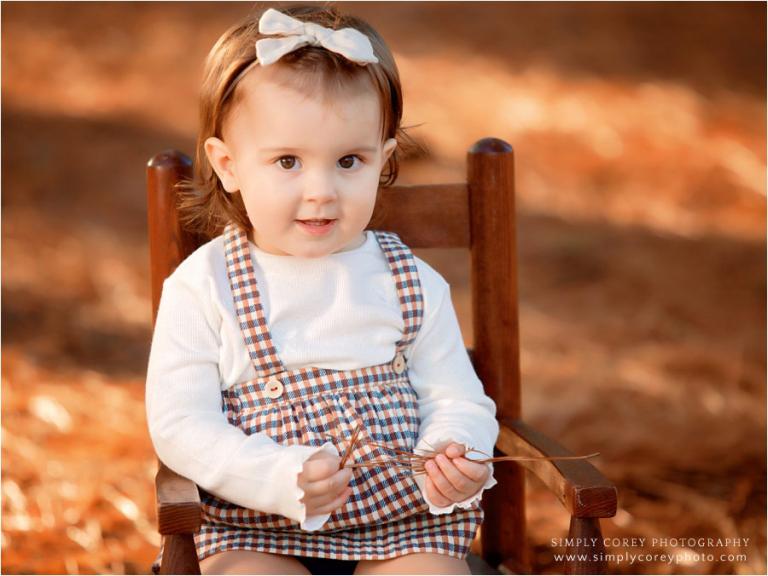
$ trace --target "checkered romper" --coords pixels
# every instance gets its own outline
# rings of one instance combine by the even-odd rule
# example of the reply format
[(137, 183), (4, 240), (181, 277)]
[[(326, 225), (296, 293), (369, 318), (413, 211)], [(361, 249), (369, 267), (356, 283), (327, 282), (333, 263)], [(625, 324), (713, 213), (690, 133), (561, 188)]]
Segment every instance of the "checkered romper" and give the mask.
[[(266, 324), (251, 260), (247, 235), (232, 223), (224, 231), (228, 275), (240, 325), (257, 377), (222, 391), (222, 408), (229, 422), (249, 434), (266, 433), (278, 443), (319, 446), (331, 439), (341, 454), (358, 423), (362, 424), (360, 440), (349, 461), (383, 460), (394, 455), (386, 450), (365, 444), (366, 440), (412, 452), (416, 443), (420, 423), (416, 395), (409, 382), (406, 361), (408, 349), (419, 331), (423, 314), (423, 300), (414, 256), (395, 233), (374, 231), (391, 270), (402, 310), (405, 328), (392, 362), (351, 370), (311, 368), (285, 370)], [(364, 467), (353, 470), (352, 494), (343, 507), (335, 511), (319, 531), (303, 531), (297, 522), (277, 514), (268, 514), (235, 505), (200, 489), (204, 523), (195, 538), (199, 560), (221, 551), (241, 549), (273, 553), (344, 560), (385, 559), (416, 552), (434, 552), (464, 558), (484, 514), (479, 504), (444, 515), (431, 514), (412, 475), (391, 467)]]

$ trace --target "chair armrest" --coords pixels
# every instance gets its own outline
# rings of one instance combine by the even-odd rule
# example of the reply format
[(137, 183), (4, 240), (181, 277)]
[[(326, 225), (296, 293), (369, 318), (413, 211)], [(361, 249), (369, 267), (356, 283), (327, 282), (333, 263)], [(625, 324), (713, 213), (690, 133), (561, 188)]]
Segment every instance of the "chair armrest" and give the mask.
[(159, 468), (155, 479), (158, 516), (158, 530), (161, 535), (190, 534), (200, 531), (202, 510), (197, 485), (190, 480), (176, 473), (159, 461)]
[[(580, 518), (590, 518), (611, 517), (615, 515), (617, 506), (617, 491), (614, 485), (610, 482), (587, 460), (536, 460), (517, 462), (537, 476), (558, 498), (573, 517)], [(572, 456), (575, 455), (559, 444), (535, 430), (520, 420), (505, 419), (500, 421), (500, 433), (496, 446), (498, 450), (507, 455), (524, 456)]]

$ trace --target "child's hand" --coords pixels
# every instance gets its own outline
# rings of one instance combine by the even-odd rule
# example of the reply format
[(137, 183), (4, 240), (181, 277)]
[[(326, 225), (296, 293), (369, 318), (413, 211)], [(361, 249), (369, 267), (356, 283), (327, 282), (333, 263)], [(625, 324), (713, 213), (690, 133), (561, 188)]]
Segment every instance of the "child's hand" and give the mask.
[(301, 472), (298, 477), (298, 485), (304, 492), (304, 496), (301, 501), (305, 504), (307, 517), (332, 512), (342, 506), (351, 494), (352, 489), (349, 485), (352, 475), (352, 468), (339, 469), (341, 458), (322, 451), (315, 454), (305, 461)]
[(490, 473), (489, 467), (485, 464), (477, 463), (463, 457), (465, 447), (460, 444), (453, 442), (446, 447), (442, 453), (438, 454), (435, 458), (427, 460), (425, 467), (427, 477), (425, 483), (428, 499), (438, 507), (448, 506), (453, 503), (463, 501), (477, 493), (484, 485)]

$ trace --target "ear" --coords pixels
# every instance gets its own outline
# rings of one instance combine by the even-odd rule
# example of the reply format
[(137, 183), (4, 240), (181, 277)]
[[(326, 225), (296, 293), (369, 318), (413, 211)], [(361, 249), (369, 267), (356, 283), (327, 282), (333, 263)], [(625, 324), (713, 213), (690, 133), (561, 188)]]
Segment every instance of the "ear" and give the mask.
[(395, 149), (397, 145), (397, 140), (394, 138), (390, 138), (383, 144), (382, 155), (382, 169)]
[(215, 137), (208, 137), (204, 143), (204, 149), (209, 162), (219, 178), (225, 191), (230, 193), (237, 192), (240, 188), (238, 179), (234, 170), (235, 164), (231, 151), (223, 141)]

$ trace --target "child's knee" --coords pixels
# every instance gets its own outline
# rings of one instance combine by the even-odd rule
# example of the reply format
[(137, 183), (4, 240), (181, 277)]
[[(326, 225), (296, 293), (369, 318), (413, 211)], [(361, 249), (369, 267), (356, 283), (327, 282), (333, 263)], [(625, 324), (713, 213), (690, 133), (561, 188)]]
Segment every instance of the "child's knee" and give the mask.
[(303, 575), (310, 574), (302, 564), (293, 557), (245, 550), (232, 550), (218, 553), (203, 559), (200, 563), (201, 574), (298, 574)]

